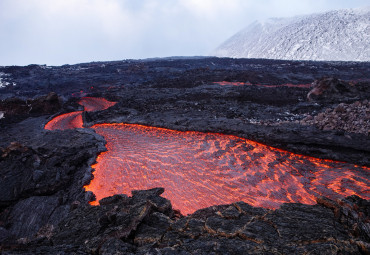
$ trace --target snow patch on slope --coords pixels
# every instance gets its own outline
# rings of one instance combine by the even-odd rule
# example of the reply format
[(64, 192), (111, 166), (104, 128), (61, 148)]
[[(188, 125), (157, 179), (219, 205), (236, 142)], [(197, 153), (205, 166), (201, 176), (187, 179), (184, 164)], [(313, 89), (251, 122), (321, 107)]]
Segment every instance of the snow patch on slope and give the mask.
[(11, 75), (1, 72), (0, 73), (0, 88), (4, 88), (10, 85), (16, 86), (16, 83), (12, 82), (9, 82), (9, 76)]
[(335, 61), (370, 61), (370, 7), (364, 8), (339, 10), (318, 14), (288, 18), (275, 18), (264, 21), (257, 21), (251, 24), (244, 29), (233, 36), (216, 49), (211, 55), (222, 57), (282, 59), (291, 60), (312, 60)]

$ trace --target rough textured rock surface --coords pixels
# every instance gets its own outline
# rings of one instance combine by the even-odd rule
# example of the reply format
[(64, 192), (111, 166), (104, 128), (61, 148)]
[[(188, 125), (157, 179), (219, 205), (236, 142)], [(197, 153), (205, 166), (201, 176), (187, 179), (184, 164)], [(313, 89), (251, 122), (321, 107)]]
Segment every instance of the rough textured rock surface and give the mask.
[(178, 216), (172, 209), (171, 203), (160, 195), (165, 189), (157, 188), (150, 190), (133, 192), (132, 196), (118, 195), (101, 200), (101, 206), (79, 205), (71, 208), (67, 216), (57, 225), (47, 225), (36, 234), (26, 240), (20, 240), (11, 246), (3, 245), (3, 254), (26, 254), (26, 252), (56, 254), (217, 254), (339, 254), (359, 254), (369, 252), (370, 230), (369, 217), (370, 203), (355, 196), (336, 202), (322, 197), (318, 198), (318, 205), (311, 206), (299, 204), (285, 204), (279, 209), (274, 211), (260, 208), (255, 208), (243, 202), (202, 209), (187, 217)]
[(47, 114), (52, 114), (56, 113), (61, 110), (62, 106), (61, 100), (55, 92), (50, 92), (48, 95), (36, 97), (35, 99), (31, 99), (23, 100), (19, 98), (14, 97), (5, 99), (0, 101), (0, 111), (3, 112), (3, 117), (10, 120), (14, 121), (18, 121), (26, 118), (31, 116), (36, 117), (34, 116), (39, 116)]
[(348, 104), (340, 103), (333, 109), (328, 108), (324, 110), (326, 111), (320, 113), (315, 116), (308, 116), (301, 121), (302, 124), (312, 124), (319, 128), (323, 130), (341, 130), (346, 132), (357, 133), (363, 134), (369, 136), (370, 134), (370, 103), (367, 99), (363, 101), (357, 101), (352, 104)]
[[(323, 130), (313, 125), (303, 125), (299, 122), (308, 116), (315, 116), (326, 110), (348, 105), (351, 110), (358, 111), (350, 105), (365, 102), (370, 96), (370, 63), (306, 62), (205, 58), (183, 59), (170, 58), (159, 60), (131, 60), (80, 64), (72, 66), (50, 67), (34, 65), (23, 67), (0, 67), (0, 72), (6, 73), (9, 83), (17, 84), (0, 89), (1, 104), (10, 106), (0, 110), (6, 114), (0, 120), (0, 254), (238, 254), (242, 253), (269, 254), (273, 253), (358, 254), (369, 252), (369, 203), (353, 196), (341, 202), (318, 198), (319, 205), (287, 204), (275, 211), (252, 207), (242, 202), (204, 209), (184, 218), (172, 209), (170, 202), (159, 196), (163, 189), (134, 192), (133, 196), (119, 195), (104, 199), (100, 207), (90, 207), (87, 202), (94, 196), (82, 188), (92, 179), (91, 167), (99, 153), (105, 150), (105, 141), (89, 128), (60, 131), (47, 131), (42, 128), (53, 116), (83, 109), (77, 102), (81, 96), (103, 97), (119, 103), (104, 111), (83, 113), (85, 127), (101, 122), (122, 122), (143, 124), (180, 130), (192, 130), (233, 134), (297, 153), (370, 166), (370, 141), (368, 135), (352, 130)], [(323, 76), (336, 78), (355, 84), (351, 94), (328, 94), (307, 102), (307, 93), (311, 90), (309, 83)], [(244, 86), (221, 85), (220, 81), (243, 82)], [(8, 109), (15, 109), (11, 118)], [(46, 102), (54, 102), (45, 109)], [(54, 90), (58, 95), (48, 94)]]
[[(87, 202), (91, 194), (85, 193), (82, 187), (92, 178), (90, 166), (95, 160), (98, 153), (104, 150), (104, 141), (91, 130), (70, 130), (63, 132), (45, 132), (42, 128), (46, 117), (29, 118), (15, 125), (8, 126), (6, 130), (8, 136), (4, 137), (0, 143), (10, 145), (1, 150), (0, 163), (0, 230), (0, 236), (6, 240), (14, 240), (31, 236), (38, 232), (40, 228), (48, 224), (57, 224), (68, 212), (71, 202), (76, 201)], [(24, 143), (16, 142), (9, 142), (16, 138)]]
[(311, 91), (307, 95), (307, 99), (312, 101), (313, 94), (320, 99), (322, 98), (334, 100), (339, 100), (344, 97), (357, 97), (358, 91), (353, 83), (354, 82), (346, 82), (336, 78), (330, 77), (323, 77), (316, 80), (312, 83), (312, 87)]

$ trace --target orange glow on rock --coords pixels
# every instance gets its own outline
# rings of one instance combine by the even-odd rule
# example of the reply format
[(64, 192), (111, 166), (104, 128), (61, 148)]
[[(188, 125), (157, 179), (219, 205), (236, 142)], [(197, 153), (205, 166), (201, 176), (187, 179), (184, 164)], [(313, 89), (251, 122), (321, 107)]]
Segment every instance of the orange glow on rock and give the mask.
[[(273, 85), (259, 84), (253, 84), (255, 85), (263, 87), (273, 88), (276, 87), (294, 87), (303, 88), (307, 88), (311, 87), (311, 84), (292, 84), (288, 83), (290, 84)], [(213, 83), (219, 85), (224, 86), (238, 86), (253, 85), (252, 83), (246, 82), (232, 82), (223, 81), (219, 82), (215, 82)]]
[(111, 102), (103, 98), (97, 98), (87, 97), (83, 97), (79, 102), (80, 105), (84, 106), (84, 110), (89, 112), (90, 111), (98, 111), (107, 109), (111, 107), (117, 103), (115, 102)]
[(73, 112), (60, 115), (54, 118), (46, 124), (44, 128), (48, 130), (62, 130), (78, 128), (83, 128), (82, 111), (76, 111), (78, 112)]
[(213, 82), (216, 84), (223, 86), (241, 86), (248, 85), (252, 85), (251, 83), (239, 82), (232, 82), (223, 81), (219, 82)]
[(128, 194), (133, 190), (147, 189), (157, 187), (164, 187), (166, 192), (162, 195), (172, 201), (173, 207), (185, 214), (192, 213), (196, 210), (214, 205), (227, 204), (238, 201), (243, 201), (255, 206), (274, 209), (286, 202), (298, 202), (306, 204), (315, 204), (315, 196), (322, 195), (334, 199), (355, 194), (365, 199), (370, 199), (369, 186), (369, 178), (370, 168), (357, 166), (351, 164), (318, 159), (287, 152), (234, 136), (210, 133), (192, 132), (183, 132), (159, 128), (130, 124), (98, 124), (91, 127), (99, 134), (105, 137), (107, 151), (100, 154), (97, 159), (97, 163), (93, 165), (94, 170), (94, 179), (84, 189), (93, 192), (98, 200), (108, 196), (121, 193)]

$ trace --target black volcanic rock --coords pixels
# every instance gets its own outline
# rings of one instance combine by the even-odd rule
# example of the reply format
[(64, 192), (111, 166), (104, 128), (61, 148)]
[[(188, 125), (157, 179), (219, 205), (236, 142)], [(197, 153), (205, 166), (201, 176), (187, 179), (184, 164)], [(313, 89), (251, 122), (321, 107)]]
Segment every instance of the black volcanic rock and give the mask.
[[(0, 206), (6, 206), (11, 204), (21, 198), (26, 198), (35, 195), (47, 195), (54, 194), (70, 185), (77, 171), (84, 167), (88, 167), (87, 162), (96, 155), (97, 151), (93, 140), (87, 135), (82, 135), (78, 132), (70, 130), (65, 132), (59, 132), (49, 133), (42, 137), (41, 141), (35, 142), (31, 145), (26, 147), (19, 144), (17, 148), (13, 142), (8, 148), (4, 150), (3, 155), (0, 159), (0, 172), (2, 176), (0, 180)], [(53, 144), (59, 140), (59, 144)], [(11, 146), (16, 147), (10, 150)]]
[[(346, 198), (338, 202), (323, 198), (319, 198), (320, 205), (285, 204), (279, 209), (274, 211), (253, 207), (242, 202), (221, 206), (212, 207), (200, 210), (186, 217), (175, 218), (172, 209), (163, 212), (162, 208), (166, 206), (168, 200), (161, 198), (157, 189), (142, 191), (130, 197), (119, 195), (105, 199), (102, 206), (93, 206), (85, 205), (71, 211), (52, 231), (48, 238), (26, 240), (23, 244), (19, 244), (8, 254), (21, 254), (26, 250), (38, 253), (45, 250), (52, 254), (57, 254), (62, 251), (83, 254), (208, 254), (250, 254), (273, 253), (299, 254), (313, 252), (317, 254), (335, 254), (339, 251), (346, 254), (359, 254), (368, 252), (369, 243), (368, 234), (359, 235), (358, 231), (366, 231), (369, 226), (369, 203), (355, 196)], [(5, 255), (9, 248), (4, 246)]]
[(339, 130), (347, 132), (358, 133), (370, 136), (370, 103), (367, 99), (363, 101), (357, 101), (351, 104), (347, 104), (341, 103), (333, 109), (327, 108), (324, 112), (319, 113), (315, 116), (310, 115), (301, 121), (302, 124), (307, 124), (314, 125), (320, 129), (325, 130)]
[(95, 133), (88, 130), (68, 130), (64, 132), (45, 132), (42, 128), (46, 118), (29, 118), (12, 126), (2, 130), (8, 134), (0, 143), (3, 148), (0, 158), (0, 225), (3, 242), (11, 244), (17, 239), (28, 238), (37, 234), (40, 229), (48, 224), (53, 226), (65, 217), (73, 201), (80, 201), (85, 203), (89, 200), (82, 187), (88, 183), (92, 176), (90, 166), (94, 161), (98, 153), (105, 149), (103, 141)]
[(339, 100), (344, 97), (356, 97), (359, 93), (359, 92), (354, 84), (340, 80), (336, 78), (330, 77), (325, 77), (315, 80), (312, 84), (312, 88), (308, 94), (306, 98), (311, 101), (314, 94), (319, 100), (321, 98)]
[[(8, 222), (12, 225), (9, 229), (10, 236), (16, 238), (16, 239), (35, 235), (39, 230), (39, 229), (45, 225), (45, 221), (49, 223), (49, 220), (56, 209), (60, 202), (57, 196), (32, 196), (32, 197), (19, 201), (12, 209), (8, 217)], [(25, 210), (32, 213), (25, 214)]]
[(31, 105), (30, 114), (40, 114), (38, 115), (52, 114), (57, 112), (61, 109), (62, 105), (61, 100), (55, 92), (50, 92), (48, 95), (36, 98), (36, 99), (27, 102)]
[(4, 120), (1, 122), (8, 121), (19, 121), (31, 116), (33, 117), (38, 116), (49, 114), (53, 114), (61, 110), (62, 106), (61, 100), (55, 92), (50, 92), (48, 95), (40, 96), (34, 99), (23, 100), (19, 98), (14, 97), (5, 99), (0, 101), (0, 111), (4, 113)]

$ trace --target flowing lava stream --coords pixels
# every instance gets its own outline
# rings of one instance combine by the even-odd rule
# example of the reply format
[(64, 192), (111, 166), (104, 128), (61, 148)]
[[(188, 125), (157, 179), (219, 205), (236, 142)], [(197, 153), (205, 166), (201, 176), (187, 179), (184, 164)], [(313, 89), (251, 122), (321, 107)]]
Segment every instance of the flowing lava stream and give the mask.
[(78, 112), (73, 112), (60, 115), (54, 118), (46, 124), (44, 128), (48, 130), (62, 130), (78, 128), (83, 128), (82, 111), (76, 111)]
[[(288, 84), (274, 85), (258, 84), (253, 84), (261, 87), (273, 88), (278, 87), (292, 87), (303, 88), (307, 88), (311, 87), (311, 84)], [(219, 82), (214, 82), (214, 84), (224, 86), (244, 86), (248, 85), (249, 86), (253, 85), (252, 83), (246, 82), (235, 82), (221, 81)]]
[[(351, 164), (318, 159), (291, 153), (270, 147), (242, 138), (235, 136), (211, 133), (191, 132), (183, 132), (166, 129), (130, 124), (98, 124), (91, 127), (99, 134), (105, 137), (107, 151), (100, 154), (97, 159), (97, 163), (92, 166), (95, 170), (93, 180), (84, 189), (93, 192), (98, 200), (118, 193), (129, 194), (133, 190), (147, 189), (157, 187), (165, 187), (164, 196), (170, 200), (175, 208), (180, 210), (184, 215), (191, 213), (199, 209), (218, 204), (227, 204), (239, 201), (250, 203), (251, 205), (274, 209), (286, 202), (298, 202), (308, 204), (315, 204), (315, 196), (322, 195), (334, 199), (355, 194), (365, 199), (370, 199), (369, 184), (370, 168), (357, 166)], [(94, 105), (94, 98), (89, 98), (89, 105)]]
[(294, 154), (266, 146), (255, 142), (229, 135), (195, 132), (182, 132), (159, 128), (128, 124), (98, 124), (93, 126), (96, 132), (104, 137), (107, 142), (107, 151), (99, 155), (96, 165), (91, 166), (95, 169), (93, 181), (85, 188), (95, 193), (98, 200), (107, 196), (120, 193), (130, 194), (131, 190), (159, 187), (165, 187), (164, 196), (170, 200), (175, 208), (180, 210), (184, 214), (192, 213), (196, 210), (218, 204), (227, 204), (238, 201), (243, 201), (255, 206), (259, 206), (267, 208), (278, 208), (283, 202), (298, 202), (308, 204), (315, 204), (315, 196), (324, 195), (334, 199), (356, 194), (366, 199), (370, 198), (368, 191), (369, 183), (369, 169), (349, 164), (317, 159)]
[[(54, 118), (46, 124), (44, 128), (48, 130), (62, 130), (78, 128), (83, 128), (82, 111), (73, 112), (60, 115)], [(83, 97), (78, 103), (84, 107), (84, 111), (96, 111), (103, 110), (107, 109), (116, 104), (116, 102), (111, 102), (103, 98), (99, 98)]]

